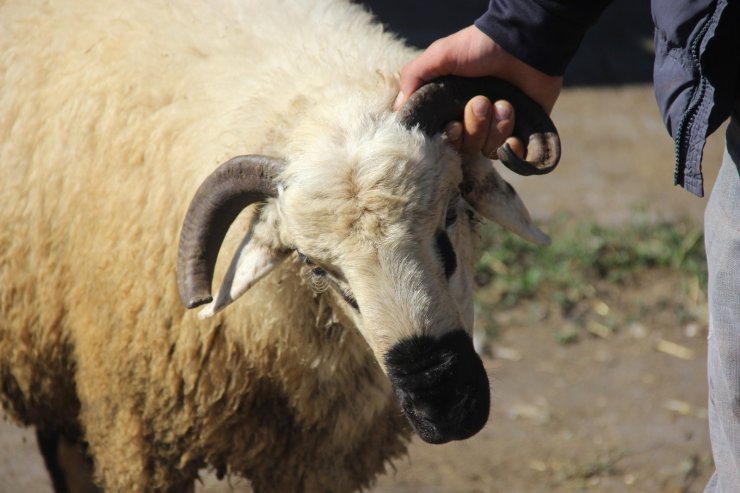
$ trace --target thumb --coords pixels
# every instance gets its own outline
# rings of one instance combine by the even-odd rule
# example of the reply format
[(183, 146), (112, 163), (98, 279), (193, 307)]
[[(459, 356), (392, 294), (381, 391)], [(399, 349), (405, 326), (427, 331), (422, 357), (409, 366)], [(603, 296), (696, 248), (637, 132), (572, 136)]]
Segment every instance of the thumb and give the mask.
[(400, 81), (400, 91), (393, 105), (394, 110), (400, 109), (408, 98), (424, 83), (437, 77), (451, 73), (451, 68), (443, 46), (443, 40), (439, 40), (433, 44), (418, 57), (404, 66), (401, 72)]

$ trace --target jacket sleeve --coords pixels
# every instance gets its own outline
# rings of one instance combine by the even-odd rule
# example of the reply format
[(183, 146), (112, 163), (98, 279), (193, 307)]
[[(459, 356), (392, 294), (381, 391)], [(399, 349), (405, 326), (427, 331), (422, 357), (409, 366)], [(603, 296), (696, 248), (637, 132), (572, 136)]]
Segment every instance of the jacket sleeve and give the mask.
[(490, 0), (488, 11), (475, 22), (476, 27), (493, 39), (508, 52), (531, 66), (549, 75), (562, 75), (589, 27), (594, 24), (605, 8), (610, 4), (610, 0)]

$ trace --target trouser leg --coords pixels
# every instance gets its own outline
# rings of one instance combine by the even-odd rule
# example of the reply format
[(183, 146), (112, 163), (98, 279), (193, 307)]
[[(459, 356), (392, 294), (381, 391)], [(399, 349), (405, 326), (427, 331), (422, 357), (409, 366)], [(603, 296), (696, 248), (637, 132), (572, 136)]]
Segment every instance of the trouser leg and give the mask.
[(727, 133), (727, 147), (719, 174), (705, 213), (705, 236), (708, 265), (709, 337), (708, 344), (709, 417), (709, 430), (716, 471), (706, 488), (705, 493), (740, 493), (740, 118), (734, 116)]

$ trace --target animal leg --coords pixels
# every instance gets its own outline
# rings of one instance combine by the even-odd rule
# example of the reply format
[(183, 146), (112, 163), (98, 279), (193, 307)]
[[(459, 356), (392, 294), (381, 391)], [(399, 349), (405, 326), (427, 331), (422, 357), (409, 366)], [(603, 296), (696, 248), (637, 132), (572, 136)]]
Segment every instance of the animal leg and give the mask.
[(167, 493), (195, 493), (195, 483), (192, 479), (181, 483), (169, 489), (168, 489)]
[(96, 486), (93, 480), (93, 465), (91, 459), (86, 455), (84, 445), (79, 442), (71, 442), (67, 440), (59, 433), (51, 431), (38, 429), (36, 433), (38, 445), (50, 476), (55, 493), (100, 493), (102, 490)]

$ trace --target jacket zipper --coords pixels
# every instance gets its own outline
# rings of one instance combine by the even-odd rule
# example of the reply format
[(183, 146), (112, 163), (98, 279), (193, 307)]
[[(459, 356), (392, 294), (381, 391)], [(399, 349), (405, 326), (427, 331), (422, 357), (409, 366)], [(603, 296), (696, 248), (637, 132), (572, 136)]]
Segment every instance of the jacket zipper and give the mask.
[(704, 38), (711, 22), (712, 15), (705, 22), (691, 46), (691, 53), (694, 64), (699, 74), (699, 85), (692, 96), (691, 101), (679, 124), (675, 141), (675, 158), (674, 181), (674, 185), (680, 185), (684, 174), (686, 156), (688, 152), (689, 144), (689, 131), (696, 117), (697, 112), (703, 101), (707, 82), (702, 69), (699, 54), (699, 46)]

